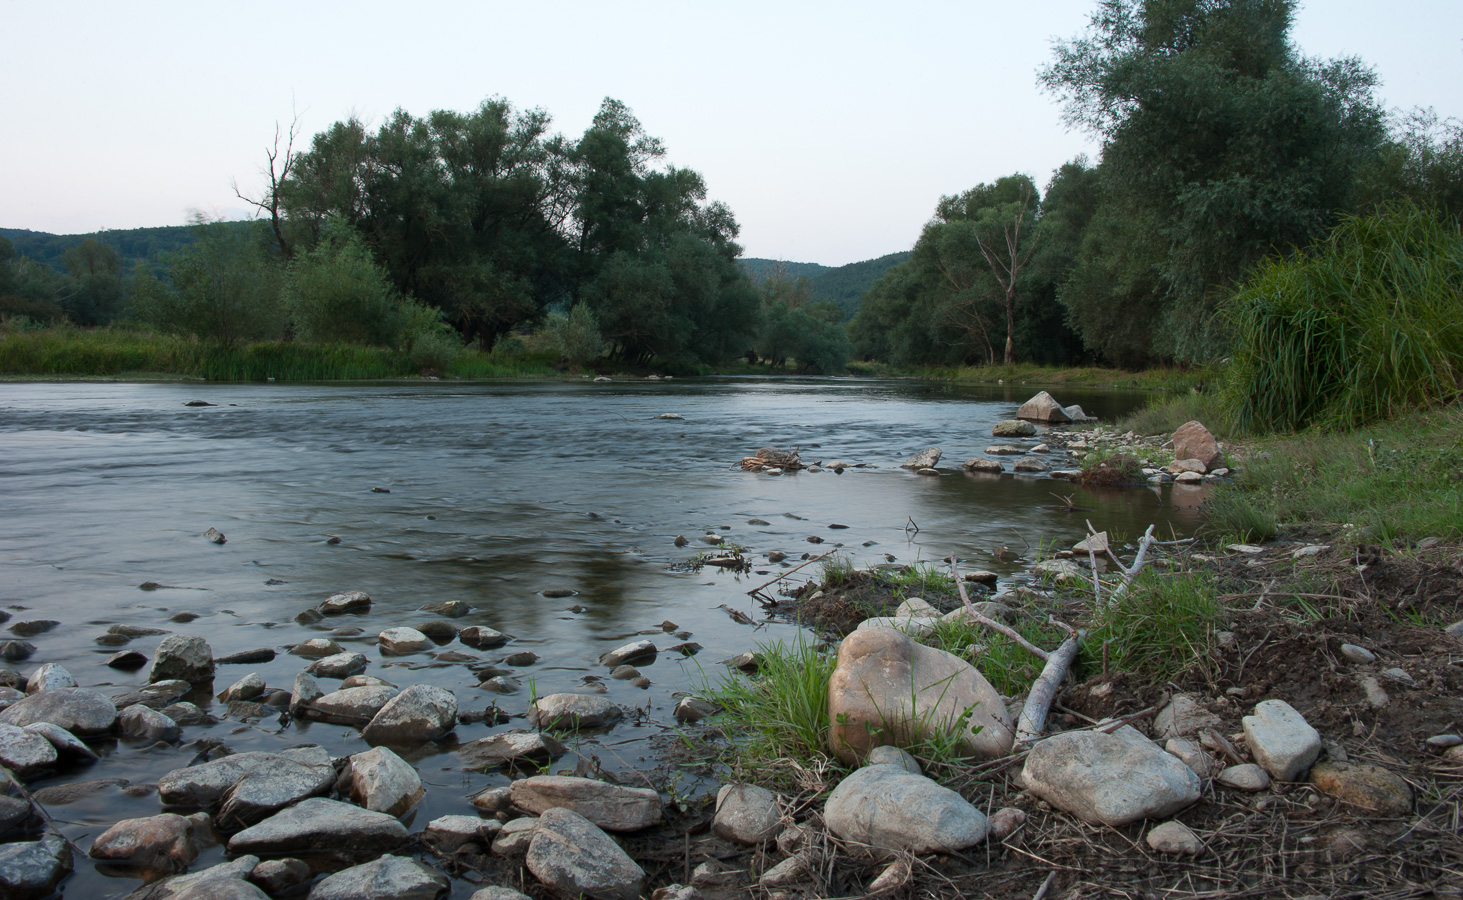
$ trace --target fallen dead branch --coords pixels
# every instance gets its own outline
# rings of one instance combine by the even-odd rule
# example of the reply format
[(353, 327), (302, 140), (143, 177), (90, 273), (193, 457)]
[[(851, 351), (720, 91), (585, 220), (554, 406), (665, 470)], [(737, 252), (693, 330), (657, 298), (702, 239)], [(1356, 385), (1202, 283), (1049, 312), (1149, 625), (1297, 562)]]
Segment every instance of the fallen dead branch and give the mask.
[(817, 556), (812, 558), (780, 574), (776, 577), (746, 592), (750, 596), (757, 598), (766, 604), (775, 602), (774, 598), (767, 597), (761, 593), (766, 588), (781, 581), (790, 575), (805, 567), (823, 559), (837, 552), (837, 547)]
[(1031, 643), (1012, 628), (989, 618), (974, 609), (964, 585), (958, 566), (958, 559), (951, 556), (951, 571), (967, 616), (972, 621), (1006, 636), (1031, 653), (1044, 661), (1049, 658), (1050, 653)]

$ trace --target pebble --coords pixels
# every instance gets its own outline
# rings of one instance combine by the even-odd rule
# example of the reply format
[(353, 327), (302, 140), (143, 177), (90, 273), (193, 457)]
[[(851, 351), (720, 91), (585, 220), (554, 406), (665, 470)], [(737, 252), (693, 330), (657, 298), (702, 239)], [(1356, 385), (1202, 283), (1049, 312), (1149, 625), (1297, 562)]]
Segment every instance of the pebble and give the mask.
[(1203, 844), (1195, 833), (1182, 823), (1175, 820), (1163, 823), (1151, 829), (1144, 839), (1151, 848), (1158, 852), (1177, 855), (1196, 855), (1203, 850)]
[(1376, 656), (1373, 652), (1362, 646), (1351, 644), (1342, 644), (1339, 649), (1341, 656), (1349, 662), (1356, 664), (1368, 664), (1376, 661)]
[(1403, 669), (1394, 667), (1383, 670), (1382, 675), (1388, 679), (1410, 687), (1415, 686), (1415, 681), (1411, 675)]
[(1250, 792), (1256, 792), (1268, 789), (1271, 784), (1271, 779), (1267, 772), (1258, 765), (1250, 763), (1230, 766), (1221, 771), (1216, 779), (1218, 783), (1227, 787)]
[(1429, 747), (1434, 749), (1443, 750), (1463, 745), (1463, 737), (1456, 734), (1443, 734), (1430, 737), (1425, 742)]
[(1381, 709), (1389, 703), (1390, 697), (1380, 684), (1376, 677), (1368, 675), (1360, 678), (1359, 683), (1369, 704), (1375, 709)]
[(750, 784), (728, 784), (721, 787), (717, 795), (712, 829), (721, 838), (743, 844), (759, 845), (776, 838), (782, 826), (781, 815), (776, 795), (764, 788)]

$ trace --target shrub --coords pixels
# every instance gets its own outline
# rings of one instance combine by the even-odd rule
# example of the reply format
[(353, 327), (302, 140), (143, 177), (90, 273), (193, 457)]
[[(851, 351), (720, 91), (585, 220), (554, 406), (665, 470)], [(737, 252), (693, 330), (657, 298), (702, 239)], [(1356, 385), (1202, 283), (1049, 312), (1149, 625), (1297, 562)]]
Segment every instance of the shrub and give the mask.
[(306, 342), (339, 342), (395, 347), (404, 330), (411, 312), (403, 307), (385, 274), (375, 263), (361, 239), (346, 225), (333, 220), (327, 223), (322, 239), (316, 247), (295, 256), (288, 268), (284, 294), (297, 338)]
[(554, 348), (560, 356), (573, 364), (581, 364), (602, 356), (605, 344), (594, 313), (586, 303), (579, 303), (572, 308), (568, 315), (551, 314), (547, 326)]

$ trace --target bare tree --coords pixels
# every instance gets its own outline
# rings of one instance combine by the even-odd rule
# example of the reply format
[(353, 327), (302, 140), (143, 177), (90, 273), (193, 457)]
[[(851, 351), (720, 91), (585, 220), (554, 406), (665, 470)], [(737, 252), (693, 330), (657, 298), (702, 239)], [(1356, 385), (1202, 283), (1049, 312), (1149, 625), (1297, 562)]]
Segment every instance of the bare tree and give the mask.
[(1025, 248), (1021, 248), (1021, 236), (1030, 204), (1031, 192), (1029, 184), (1024, 186), (1018, 208), (1014, 210), (1014, 215), (1001, 223), (1006, 246), (1004, 255), (1000, 254), (983, 240), (980, 235), (976, 235), (977, 243), (993, 275), (1003, 290), (1002, 302), (1005, 310), (1007, 327), (1004, 361), (1009, 366), (1014, 362), (1013, 336), (1014, 332), (1014, 311), (1016, 296), (1016, 285), (1020, 272), (1029, 261), (1036, 247), (1040, 234), (1039, 230)]
[(260, 172), (268, 177), (268, 186), (263, 196), (257, 198), (246, 195), (240, 190), (236, 180), (231, 180), (231, 186), (236, 196), (269, 217), (272, 232), (281, 252), (285, 259), (290, 259), (292, 248), (284, 236), (280, 210), (280, 186), (289, 176), (296, 159), (293, 146), (299, 133), (300, 115), (294, 112), (285, 141), (286, 145), (282, 152), (279, 146), (281, 139), (280, 126), (277, 121), (273, 145), (264, 149), (268, 167), (262, 167)]

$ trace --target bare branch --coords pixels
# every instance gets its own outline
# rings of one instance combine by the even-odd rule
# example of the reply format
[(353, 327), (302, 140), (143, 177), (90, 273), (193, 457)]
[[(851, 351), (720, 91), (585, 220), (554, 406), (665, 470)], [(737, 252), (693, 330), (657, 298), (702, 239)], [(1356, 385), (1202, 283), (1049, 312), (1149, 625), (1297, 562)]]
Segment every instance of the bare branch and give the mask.
[(1017, 632), (1008, 626), (990, 619), (975, 610), (970, 601), (958, 568), (958, 559), (951, 557), (951, 569), (968, 618), (972, 621), (1006, 636), (1042, 660), (1048, 660), (1050, 653), (1032, 644)]

